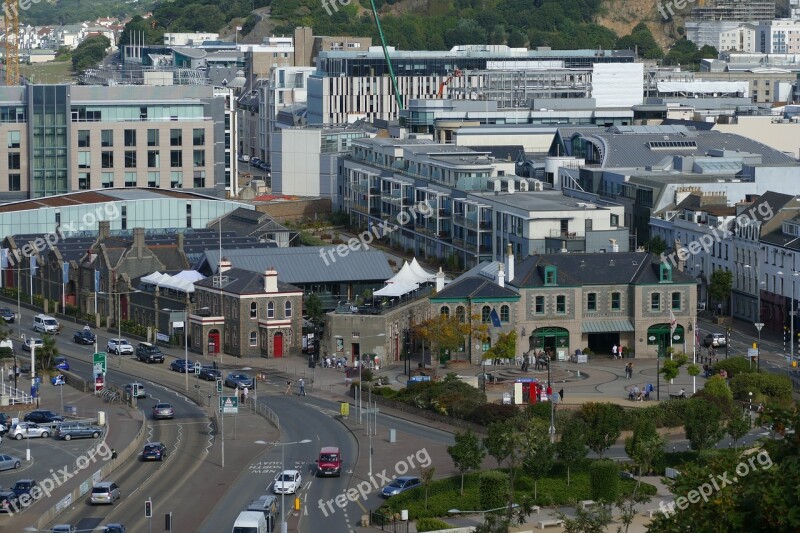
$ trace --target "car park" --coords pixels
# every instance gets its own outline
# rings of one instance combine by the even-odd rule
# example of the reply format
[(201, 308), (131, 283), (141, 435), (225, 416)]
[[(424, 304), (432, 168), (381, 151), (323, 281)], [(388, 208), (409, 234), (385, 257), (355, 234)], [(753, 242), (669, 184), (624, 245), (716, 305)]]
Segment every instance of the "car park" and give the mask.
[(159, 442), (153, 442), (145, 444), (142, 454), (142, 460), (146, 461), (151, 460), (162, 461), (166, 458), (167, 454), (167, 448), (163, 443)]
[(90, 501), (93, 504), (112, 504), (121, 497), (121, 493), (117, 484), (113, 482), (101, 482), (94, 485), (91, 492)]
[(273, 491), (277, 494), (294, 494), (302, 487), (302, 480), (300, 472), (296, 470), (285, 470), (278, 473), (274, 479), (273, 486)]
[(18, 469), (21, 465), (21, 459), (15, 456), (4, 454), (0, 454), (0, 470)]
[(118, 355), (134, 355), (134, 349), (132, 345), (125, 339), (115, 338), (117, 339), (110, 339), (107, 344), (107, 352), (112, 353)]
[(182, 373), (187, 373), (187, 367), (190, 372), (193, 372), (194, 364), (191, 360), (177, 359), (170, 364), (170, 369)]
[(217, 379), (221, 379), (222, 375), (221, 371), (210, 366), (203, 366), (199, 374), (198, 378), (208, 381), (216, 381)]
[(63, 422), (65, 418), (50, 410), (35, 410), (29, 412), (24, 416), (23, 420), (27, 422), (32, 422), (40, 424), (47, 424), (57, 422)]
[(422, 485), (420, 478), (411, 476), (402, 476), (395, 479), (382, 489), (381, 494), (382, 497), (387, 498), (397, 495)]
[(237, 388), (241, 389), (246, 387), (251, 389), (253, 386), (253, 381), (250, 377), (245, 374), (239, 373), (231, 373), (226, 376), (225, 382), (225, 386), (232, 388)]
[(129, 394), (133, 397), (137, 398), (146, 398), (147, 396), (145, 389), (143, 384), (137, 382), (135, 383), (129, 383), (124, 386), (124, 391)]
[(164, 363), (164, 355), (158, 347), (148, 342), (142, 342), (137, 345), (136, 352), (136, 357), (141, 361), (147, 363)]
[(89, 330), (83, 329), (76, 332), (73, 337), (73, 342), (80, 344), (87, 345), (93, 345), (96, 341), (96, 335)]
[(34, 346), (36, 350), (40, 349), (44, 344), (43, 340), (40, 338), (35, 338), (31, 337), (26, 339), (22, 345), (22, 349), (29, 352), (31, 351), (31, 347)]
[(57, 438), (69, 441), (75, 438), (99, 438), (102, 433), (102, 428), (86, 424), (76, 423), (68, 423), (59, 425), (55, 433), (56, 438)]
[(725, 346), (727, 342), (726, 337), (724, 333), (708, 333), (705, 337), (702, 344), (706, 347), (716, 347)]
[(16, 482), (10, 489), (15, 495), (18, 498), (24, 495), (30, 495), (31, 493), (38, 485), (36, 481), (32, 479), (21, 479)]
[(17, 440), (21, 440), (24, 438), (48, 438), (51, 433), (50, 428), (30, 422), (23, 422), (16, 425), (9, 431), (8, 436)]
[(63, 356), (55, 357), (54, 364), (55, 362), (55, 368), (62, 371), (69, 371), (70, 367), (67, 358)]
[(8, 307), (0, 307), (0, 317), (7, 323), (14, 323), (16, 318), (16, 314)]
[(171, 404), (165, 403), (157, 403), (153, 408), (152, 415), (154, 419), (172, 419), (174, 416), (174, 410)]

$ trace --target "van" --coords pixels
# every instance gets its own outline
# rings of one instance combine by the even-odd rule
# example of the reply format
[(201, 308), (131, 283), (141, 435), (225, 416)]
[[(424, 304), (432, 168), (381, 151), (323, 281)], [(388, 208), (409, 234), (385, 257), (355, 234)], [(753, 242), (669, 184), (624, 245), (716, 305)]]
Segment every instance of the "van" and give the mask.
[(269, 533), (265, 516), (262, 512), (252, 511), (243, 511), (238, 516), (235, 521), (232, 529), (232, 533)]
[(334, 476), (339, 477), (341, 474), (342, 458), (338, 447), (323, 447), (320, 452), (319, 457), (317, 460), (317, 476)]
[(56, 319), (49, 315), (39, 314), (34, 317), (33, 322), (33, 330), (39, 332), (46, 334), (59, 334), (61, 327), (59, 323)]

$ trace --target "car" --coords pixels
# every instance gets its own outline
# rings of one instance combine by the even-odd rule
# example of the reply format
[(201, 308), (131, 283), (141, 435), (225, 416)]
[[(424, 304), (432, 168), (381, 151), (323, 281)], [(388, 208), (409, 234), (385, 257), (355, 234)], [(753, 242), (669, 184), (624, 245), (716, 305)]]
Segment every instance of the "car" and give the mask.
[(187, 367), (192, 372), (194, 367), (194, 363), (190, 360), (181, 359), (177, 359), (170, 364), (170, 369), (177, 372), (184, 373), (187, 371)]
[(210, 366), (203, 366), (199, 374), (198, 378), (208, 381), (215, 381), (222, 378), (222, 372)]
[(107, 524), (102, 531), (102, 533), (126, 533), (126, 529), (124, 525), (117, 523)]
[(245, 374), (239, 373), (231, 373), (226, 376), (225, 382), (225, 386), (232, 388), (253, 388), (253, 381), (250, 377)]
[(134, 349), (132, 345), (125, 339), (116, 338), (118, 339), (110, 339), (107, 344), (107, 352), (116, 354), (117, 355), (134, 355)]
[(147, 363), (164, 363), (164, 355), (158, 347), (150, 343), (142, 342), (137, 345), (136, 352), (136, 357), (141, 361)]
[(716, 347), (725, 346), (727, 342), (726, 335), (723, 333), (708, 333), (705, 337), (702, 344), (706, 347)]
[(39, 314), (34, 317), (32, 330), (46, 334), (53, 334), (58, 335), (62, 329), (62, 325), (53, 317), (45, 314)]
[(16, 318), (16, 314), (8, 307), (0, 307), (0, 317), (7, 323), (14, 323)]
[(395, 479), (382, 489), (381, 493), (381, 497), (388, 498), (420, 486), (422, 485), (420, 478), (411, 476), (402, 476)]
[(62, 439), (68, 441), (74, 438), (99, 438), (102, 433), (102, 427), (79, 423), (67, 423), (58, 426), (55, 433), (56, 438)]
[(11, 426), (11, 417), (6, 413), (0, 413), (0, 434), (1, 434), (9, 430)]
[(34, 346), (36, 350), (38, 350), (43, 347), (44, 343), (41, 338), (35, 338), (31, 337), (26, 339), (22, 345), (22, 349), (29, 352), (31, 351), (31, 347)]
[(6, 454), (0, 454), (0, 470), (17, 469), (21, 466), (21, 459), (15, 456), (10, 455)]
[[(146, 398), (147, 396), (145, 389), (143, 384), (136, 382), (138, 383), (127, 383), (124, 387), (125, 392), (136, 398)], [(136, 389), (134, 392), (134, 388)]]
[(93, 345), (96, 341), (96, 335), (89, 330), (83, 329), (76, 332), (73, 337), (73, 342), (80, 344), (87, 345)]
[(296, 470), (284, 470), (276, 475), (273, 485), (273, 490), (275, 494), (294, 494), (302, 487), (302, 480), (300, 472)]
[(50, 429), (47, 427), (39, 426), (38, 424), (29, 422), (23, 422), (16, 425), (13, 429), (9, 431), (9, 436), (17, 440), (21, 440), (24, 438), (48, 438), (50, 435)]
[(271, 170), (271, 166), (267, 163), (265, 162), (261, 162), (258, 166), (259, 169), (267, 171), (267, 170)]
[(52, 529), (49, 529), (50, 533), (74, 533), (78, 531), (76, 526), (74, 526), (67, 524), (62, 524), (58, 525), (54, 525)]
[(65, 418), (50, 410), (34, 410), (26, 414), (23, 419), (26, 422), (32, 422), (40, 424), (47, 424), (55, 422), (63, 422)]
[(166, 458), (167, 454), (167, 448), (163, 443), (159, 442), (153, 442), (145, 444), (142, 454), (142, 460), (153, 460), (162, 461)]
[(17, 511), (18, 507), (16, 495), (11, 491), (0, 491), (0, 511), (8, 513), (12, 513)]
[(257, 157), (252, 157), (250, 160), (250, 165), (256, 167), (258, 166), (261, 161), (261, 159)]
[(171, 404), (165, 403), (156, 403), (153, 408), (152, 415), (154, 419), (172, 419), (174, 416), (174, 410)]
[(247, 163), (250, 161), (250, 156), (243, 154), (242, 153), (239, 157), (239, 161)]
[(32, 479), (21, 479), (16, 482), (10, 489), (18, 498), (24, 495), (30, 495), (32, 490), (38, 486), (37, 482)]
[(62, 371), (69, 371), (70, 367), (67, 358), (63, 356), (55, 357), (54, 364), (55, 362), (55, 368)]
[(117, 484), (113, 482), (101, 482), (94, 485), (91, 492), (90, 501), (93, 504), (112, 504), (121, 497), (121, 493)]

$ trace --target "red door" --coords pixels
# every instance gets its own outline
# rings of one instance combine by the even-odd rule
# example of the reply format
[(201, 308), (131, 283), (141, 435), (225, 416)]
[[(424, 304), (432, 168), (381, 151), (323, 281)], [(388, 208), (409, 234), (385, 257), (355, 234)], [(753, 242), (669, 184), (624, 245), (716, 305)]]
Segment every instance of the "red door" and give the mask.
[(276, 333), (274, 336), (274, 357), (278, 358), (283, 356), (283, 337), (282, 333)]
[(209, 354), (214, 354), (219, 353), (220, 340), (220, 336), (219, 332), (215, 331), (209, 333), (208, 340)]

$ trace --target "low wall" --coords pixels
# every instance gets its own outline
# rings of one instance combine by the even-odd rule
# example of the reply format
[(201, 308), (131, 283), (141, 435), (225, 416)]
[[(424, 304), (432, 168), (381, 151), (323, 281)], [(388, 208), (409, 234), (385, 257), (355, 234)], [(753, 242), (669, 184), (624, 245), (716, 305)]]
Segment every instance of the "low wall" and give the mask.
[(433, 421), (456, 427), (464, 430), (469, 429), (478, 434), (486, 434), (489, 429), (481, 425), (451, 417), (446, 416), (427, 410), (417, 408), (396, 400), (389, 399), (373, 394), (372, 401), (378, 404), (389, 408)]

